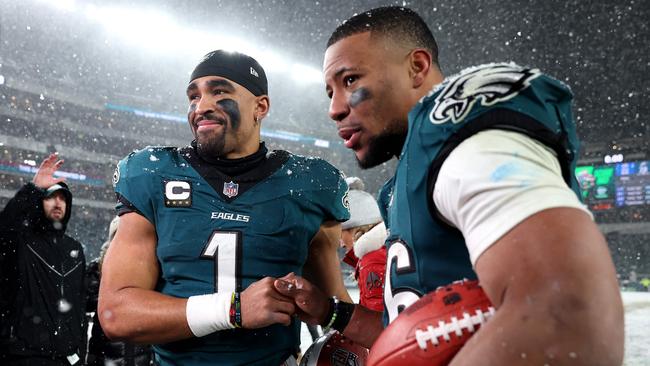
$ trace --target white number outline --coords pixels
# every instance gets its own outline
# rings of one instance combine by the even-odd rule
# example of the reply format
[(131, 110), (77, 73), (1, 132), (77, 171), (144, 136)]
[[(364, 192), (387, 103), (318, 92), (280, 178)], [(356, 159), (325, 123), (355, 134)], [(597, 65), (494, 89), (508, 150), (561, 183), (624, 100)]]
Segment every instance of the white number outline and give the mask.
[(391, 243), (387, 253), (387, 258), (384, 291), (384, 301), (388, 316), (389, 323), (393, 321), (404, 309), (414, 303), (421, 297), (420, 293), (410, 288), (400, 287), (393, 289), (391, 278), (394, 268), (395, 277), (401, 274), (411, 273), (416, 271), (412, 253), (409, 247), (402, 241), (398, 240)]
[(214, 289), (216, 293), (226, 292), (241, 291), (241, 259), (242, 255), (241, 250), (242, 235), (241, 231), (232, 230), (234, 231), (214, 230), (208, 239), (201, 253), (200, 258), (214, 261)]

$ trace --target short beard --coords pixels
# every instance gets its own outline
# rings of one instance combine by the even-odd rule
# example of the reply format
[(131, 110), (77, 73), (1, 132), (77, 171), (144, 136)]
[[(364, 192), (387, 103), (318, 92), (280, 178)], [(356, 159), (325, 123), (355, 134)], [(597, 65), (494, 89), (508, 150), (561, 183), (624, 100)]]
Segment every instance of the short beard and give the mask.
[(225, 148), (226, 136), (229, 131), (229, 127), (232, 127), (233, 131), (237, 131), (240, 127), (241, 117), (238, 103), (231, 99), (223, 99), (216, 103), (224, 112), (229, 117), (228, 121), (219, 118), (211, 113), (206, 114), (206, 119), (222, 120), (224, 125), (223, 133), (216, 137), (203, 142), (199, 140), (198, 135), (196, 135), (197, 147), (197, 152), (200, 157), (207, 161), (222, 158), (226, 155)]
[(368, 169), (376, 166), (391, 159), (391, 158), (400, 154), (406, 137), (406, 132), (396, 131), (387, 131), (369, 141), (367, 154), (363, 160), (362, 160), (357, 157), (358, 166), (362, 169)]
[(200, 141), (197, 136), (196, 142), (197, 140), (197, 153), (203, 160), (210, 161), (215, 159), (222, 158), (225, 154), (225, 145), (226, 131), (211, 139), (207, 139), (207, 141)]

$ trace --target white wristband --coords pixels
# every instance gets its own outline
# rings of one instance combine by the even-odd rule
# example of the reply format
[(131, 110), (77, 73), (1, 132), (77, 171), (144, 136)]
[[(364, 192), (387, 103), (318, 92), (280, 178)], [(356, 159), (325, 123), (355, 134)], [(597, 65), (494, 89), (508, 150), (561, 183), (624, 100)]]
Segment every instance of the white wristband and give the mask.
[(189, 297), (186, 306), (186, 316), (188, 325), (195, 336), (200, 337), (210, 334), (216, 331), (235, 328), (230, 322), (230, 316), (229, 314), (233, 292), (227, 292), (225, 293), (217, 293), (193, 296)]

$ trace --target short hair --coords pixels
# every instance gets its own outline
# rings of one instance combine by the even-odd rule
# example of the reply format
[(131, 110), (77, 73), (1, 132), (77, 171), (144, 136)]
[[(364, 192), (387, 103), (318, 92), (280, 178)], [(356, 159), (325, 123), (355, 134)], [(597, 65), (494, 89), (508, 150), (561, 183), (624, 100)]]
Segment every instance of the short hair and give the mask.
[(414, 48), (419, 47), (427, 50), (431, 53), (433, 62), (438, 66), (438, 46), (432, 32), (422, 18), (414, 11), (408, 8), (399, 6), (388, 6), (375, 8), (355, 15), (337, 27), (330, 37), (327, 43), (328, 48), (335, 43), (343, 39), (353, 35), (370, 31), (370, 32), (392, 38), (406, 45)]

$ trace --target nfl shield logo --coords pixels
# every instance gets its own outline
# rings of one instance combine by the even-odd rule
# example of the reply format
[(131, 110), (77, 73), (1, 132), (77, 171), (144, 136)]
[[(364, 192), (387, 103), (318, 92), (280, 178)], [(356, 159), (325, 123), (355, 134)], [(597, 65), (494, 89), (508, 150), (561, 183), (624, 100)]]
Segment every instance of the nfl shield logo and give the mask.
[(223, 194), (229, 198), (231, 198), (237, 195), (238, 193), (238, 184), (232, 181), (230, 182), (224, 182), (223, 193)]

